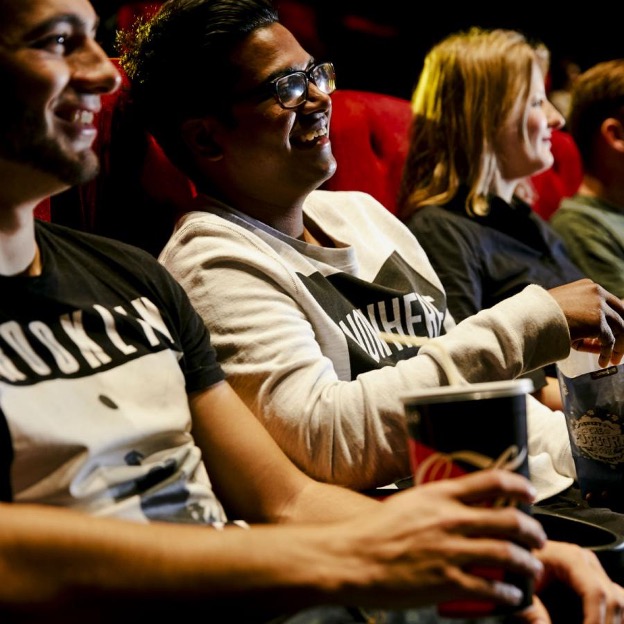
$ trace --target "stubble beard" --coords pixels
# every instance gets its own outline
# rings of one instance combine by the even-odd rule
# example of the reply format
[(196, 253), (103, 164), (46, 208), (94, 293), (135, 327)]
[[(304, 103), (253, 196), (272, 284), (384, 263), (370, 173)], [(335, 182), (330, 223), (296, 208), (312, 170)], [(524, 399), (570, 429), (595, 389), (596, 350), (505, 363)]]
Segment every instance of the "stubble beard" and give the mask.
[(27, 114), (22, 113), (22, 119), (8, 132), (0, 143), (0, 156), (6, 159), (29, 165), (33, 168), (55, 177), (64, 185), (73, 186), (88, 182), (96, 176), (99, 170), (99, 164), (97, 156), (91, 148), (76, 152), (70, 152), (69, 148), (64, 149), (61, 142), (47, 136), (47, 129), (44, 123), (32, 118)]

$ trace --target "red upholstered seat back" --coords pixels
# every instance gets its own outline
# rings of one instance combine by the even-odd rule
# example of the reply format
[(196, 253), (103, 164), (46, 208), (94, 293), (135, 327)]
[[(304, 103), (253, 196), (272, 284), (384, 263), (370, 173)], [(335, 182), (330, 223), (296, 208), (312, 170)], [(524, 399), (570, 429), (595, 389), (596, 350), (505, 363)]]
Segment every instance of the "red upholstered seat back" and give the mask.
[(338, 89), (332, 96), (333, 108), (330, 131), (333, 152), (338, 163), (337, 170), (333, 177), (325, 183), (323, 188), (331, 190), (358, 190), (368, 192), (381, 202), (391, 213), (396, 214), (396, 195), (399, 186), (403, 164), (407, 154), (409, 125), (411, 121), (411, 108), (407, 100), (388, 95), (363, 91)]
[(553, 213), (557, 210), (562, 199), (571, 196), (576, 193), (582, 181), (583, 173), (581, 156), (573, 138), (566, 130), (554, 130), (552, 134), (552, 151), (554, 158), (554, 163), (551, 168), (530, 178), (536, 193), (536, 198), (533, 204), (533, 208), (544, 220), (549, 220)]
[(50, 200), (46, 199), (38, 204), (35, 209), (34, 214), (35, 218), (45, 221), (51, 221), (50, 206)]

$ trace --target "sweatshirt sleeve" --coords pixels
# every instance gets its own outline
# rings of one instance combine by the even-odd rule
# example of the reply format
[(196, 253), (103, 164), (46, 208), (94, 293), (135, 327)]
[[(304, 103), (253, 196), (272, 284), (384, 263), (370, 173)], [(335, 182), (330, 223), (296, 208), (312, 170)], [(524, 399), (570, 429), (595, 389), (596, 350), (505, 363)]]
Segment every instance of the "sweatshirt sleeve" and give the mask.
[[(304, 293), (295, 272), (289, 270), (285, 259), (247, 232), (234, 232), (231, 224), (224, 222), (216, 232), (214, 223), (206, 230), (196, 223), (194, 231), (180, 230), (160, 258), (184, 287), (209, 329), (214, 347), (231, 384), (296, 464), (318, 480), (335, 482), (358, 490), (384, 485), (410, 474), (402, 398), (416, 389), (448, 383), (433, 351), (424, 346), (416, 357), (358, 375), (354, 380), (345, 379), (339, 364), (325, 355), (332, 342), (342, 339), (338, 327), (335, 334), (317, 335), (311, 320), (316, 311), (301, 304)], [(540, 287), (530, 286), (523, 292), (489, 310), (485, 310), (457, 325), (439, 339), (452, 358), (464, 379), (472, 382), (509, 378), (568, 355), (570, 343), (564, 315), (552, 297)], [(539, 454), (540, 448), (530, 449), (530, 453)]]
[(529, 467), (531, 479), (537, 490), (538, 494), (536, 502), (549, 498), (569, 487), (576, 480), (576, 471), (571, 450), (569, 436), (563, 412), (551, 410), (532, 396), (527, 395), (527, 419), (529, 455)]

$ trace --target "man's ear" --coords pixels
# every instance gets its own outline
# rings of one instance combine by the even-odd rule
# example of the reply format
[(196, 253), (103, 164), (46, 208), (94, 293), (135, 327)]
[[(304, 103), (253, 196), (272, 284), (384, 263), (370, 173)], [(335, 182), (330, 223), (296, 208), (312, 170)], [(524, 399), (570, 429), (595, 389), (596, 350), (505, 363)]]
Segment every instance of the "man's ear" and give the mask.
[(601, 125), (601, 132), (603, 136), (612, 148), (624, 153), (624, 125), (616, 118), (611, 117), (604, 120)]
[(199, 119), (189, 119), (183, 122), (181, 128), (182, 137), (193, 154), (200, 158), (207, 158), (213, 160), (219, 160), (222, 156), (222, 148), (217, 138), (216, 127), (218, 122), (212, 118), (207, 117)]

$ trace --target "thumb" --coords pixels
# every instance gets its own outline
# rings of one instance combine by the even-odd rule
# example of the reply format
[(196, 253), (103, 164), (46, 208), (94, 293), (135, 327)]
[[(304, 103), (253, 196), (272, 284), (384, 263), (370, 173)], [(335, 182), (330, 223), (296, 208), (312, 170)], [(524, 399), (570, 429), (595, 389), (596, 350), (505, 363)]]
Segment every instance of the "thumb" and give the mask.
[(552, 624), (550, 617), (544, 605), (538, 597), (534, 596), (532, 605), (520, 612), (513, 615), (513, 617), (508, 620), (510, 623), (525, 624)]

